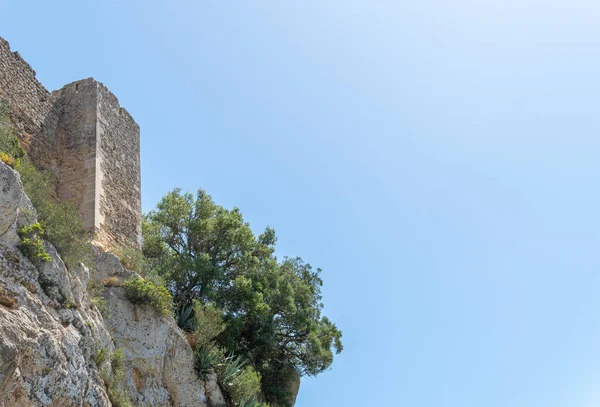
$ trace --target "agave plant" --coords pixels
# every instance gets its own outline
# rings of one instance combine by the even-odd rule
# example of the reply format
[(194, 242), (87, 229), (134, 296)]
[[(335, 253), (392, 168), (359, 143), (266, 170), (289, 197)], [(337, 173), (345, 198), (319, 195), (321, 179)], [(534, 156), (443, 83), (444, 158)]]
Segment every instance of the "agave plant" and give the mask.
[(217, 372), (220, 383), (226, 387), (230, 387), (236, 377), (241, 373), (246, 361), (242, 356), (237, 356), (237, 357), (231, 354), (225, 358), (223, 362), (218, 365), (218, 370)]
[(196, 351), (195, 360), (195, 368), (199, 376), (202, 380), (206, 380), (208, 375), (214, 373), (214, 366), (219, 363), (219, 353), (212, 349), (205, 347), (201, 347)]
[(194, 331), (197, 325), (197, 320), (194, 313), (194, 309), (192, 305), (182, 305), (177, 307), (176, 311), (177, 321), (178, 326), (183, 330), (187, 332), (191, 332)]

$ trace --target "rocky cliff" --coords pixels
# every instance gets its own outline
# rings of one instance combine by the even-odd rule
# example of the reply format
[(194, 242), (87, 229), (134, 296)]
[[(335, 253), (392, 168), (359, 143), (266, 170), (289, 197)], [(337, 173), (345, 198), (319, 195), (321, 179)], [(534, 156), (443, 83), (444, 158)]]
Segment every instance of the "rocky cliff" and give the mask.
[[(18, 227), (36, 222), (36, 213), (24, 192), (17, 172), (0, 162), (0, 407), (35, 406), (118, 406), (111, 402), (110, 389), (117, 387), (128, 393), (133, 406), (224, 406), (224, 399), (214, 379), (204, 382), (198, 379), (193, 367), (193, 352), (172, 317), (163, 317), (148, 306), (130, 304), (118, 283), (104, 289), (102, 295), (106, 308), (103, 317), (89, 289), (111, 277), (120, 282), (134, 274), (123, 267), (116, 256), (94, 248), (92, 271), (83, 265), (67, 268), (56, 249), (47, 242), (43, 244), (53, 260), (36, 266), (19, 251)], [(116, 368), (110, 361), (110, 355), (116, 354), (118, 349), (122, 350), (124, 375), (121, 383), (111, 382), (110, 378)]]

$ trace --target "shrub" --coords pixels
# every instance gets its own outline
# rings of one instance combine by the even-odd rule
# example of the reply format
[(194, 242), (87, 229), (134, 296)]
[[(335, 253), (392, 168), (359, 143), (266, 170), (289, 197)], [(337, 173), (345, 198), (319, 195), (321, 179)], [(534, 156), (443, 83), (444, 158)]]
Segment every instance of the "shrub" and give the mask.
[(256, 400), (261, 390), (261, 377), (259, 373), (254, 370), (251, 366), (246, 366), (233, 380), (229, 388), (230, 395), (234, 401), (238, 403), (243, 401)]
[(38, 222), (18, 229), (19, 235), (22, 240), (19, 246), (19, 248), (23, 254), (31, 260), (33, 264), (40, 265), (43, 263), (52, 261), (51, 257), (46, 250), (41, 236), (44, 234), (44, 230)]
[(55, 181), (50, 173), (38, 170), (26, 156), (24, 151), (20, 146), (16, 131), (9, 117), (10, 105), (4, 100), (0, 99), (0, 160), (13, 167), (19, 172), (24, 189), (38, 213), (38, 221), (45, 231), (45, 238), (54, 244), (67, 264), (88, 263), (91, 256), (91, 249), (89, 245), (91, 234), (85, 230), (76, 204), (56, 200)]
[(235, 406), (244, 405), (255, 406), (259, 407), (265, 405), (258, 402), (258, 398), (261, 392), (261, 375), (252, 366), (248, 365), (246, 359), (241, 356), (235, 356), (231, 354), (225, 358), (221, 357), (221, 362), (214, 365), (220, 387), (224, 390), (226, 395)]
[(104, 288), (102, 284), (90, 280), (87, 286), (87, 291), (90, 296), (92, 304), (94, 304), (100, 313), (104, 318), (108, 318), (110, 316), (110, 312), (105, 300), (103, 296)]
[(199, 347), (195, 354), (195, 365), (194, 365), (199, 377), (203, 380), (206, 380), (208, 375), (214, 373), (215, 371), (214, 367), (223, 361), (224, 355), (221, 351), (214, 347)]
[(157, 285), (153, 282), (142, 278), (134, 277), (124, 282), (125, 295), (133, 304), (149, 304), (162, 315), (166, 316), (172, 313), (172, 298), (170, 293), (163, 285)]
[(115, 377), (120, 380), (124, 378), (125, 373), (124, 372), (124, 365), (125, 357), (122, 349), (118, 349), (114, 351), (111, 357), (111, 368)]
[(82, 220), (75, 204), (54, 200), (54, 182), (50, 173), (38, 171), (32, 163), (25, 157), (17, 162), (15, 167), (20, 174), (24, 189), (38, 213), (38, 219), (45, 232), (45, 237), (54, 244), (67, 264), (88, 263), (91, 257), (91, 234), (84, 229)]
[(118, 256), (121, 263), (126, 269), (141, 273), (143, 269), (144, 263), (144, 257), (140, 249), (128, 246), (122, 246), (115, 249), (114, 253)]
[(125, 389), (121, 388), (116, 388), (108, 391), (108, 396), (111, 403), (113, 407), (132, 407), (131, 401), (129, 396)]
[(194, 307), (190, 305), (181, 305), (177, 307), (175, 313), (176, 317), (178, 326), (185, 332), (192, 332), (196, 330), (197, 324), (197, 320), (194, 313)]
[(242, 356), (237, 356), (237, 357), (231, 354), (225, 358), (224, 361), (216, 366), (216, 370), (219, 382), (227, 389), (231, 387), (235, 378), (242, 373), (244, 366), (246, 362)]
[(76, 309), (78, 308), (77, 304), (72, 301), (68, 299), (65, 299), (61, 304), (62, 307), (66, 309)]
[(12, 168), (14, 168), (15, 162), (14, 164), (14, 159), (12, 158), (7, 154), (3, 152), (0, 152), (0, 161), (4, 163)]
[(199, 347), (208, 347), (213, 346), (214, 339), (225, 330), (226, 326), (223, 320), (222, 312), (215, 306), (211, 304), (203, 304), (197, 300), (193, 306), (196, 322), (195, 336)]
[[(118, 407), (133, 407), (132, 406), (129, 396), (124, 387), (125, 380), (124, 361), (124, 355), (122, 350), (118, 349), (111, 355), (110, 362), (110, 366), (105, 366), (102, 370), (102, 377), (107, 388), (108, 392), (108, 396), (113, 406)], [(108, 360), (108, 351), (105, 347), (99, 350), (97, 355), (96, 362), (99, 366)], [(101, 357), (101, 362), (98, 362), (98, 356), (102, 353)]]
[(109, 352), (107, 348), (103, 347), (97, 351), (95, 359), (97, 367), (101, 367), (104, 363), (104, 362), (108, 360), (109, 354)]
[(5, 101), (0, 98), (0, 152), (5, 155), (0, 154), (0, 161), (2, 161), (9, 165), (11, 165), (6, 159), (13, 162), (18, 159), (24, 156), (25, 154), (19, 143), (16, 133), (16, 131), (9, 117), (10, 105)]
[(108, 396), (111, 403), (113, 407), (132, 407), (131, 401), (129, 396), (125, 389), (121, 388), (115, 388), (108, 391)]

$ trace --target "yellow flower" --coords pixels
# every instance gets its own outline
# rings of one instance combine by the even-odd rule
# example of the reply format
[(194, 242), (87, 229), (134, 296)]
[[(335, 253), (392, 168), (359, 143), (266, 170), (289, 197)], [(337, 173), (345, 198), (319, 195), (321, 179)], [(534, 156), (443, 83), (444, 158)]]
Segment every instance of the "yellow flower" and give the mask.
[(8, 154), (1, 152), (0, 153), (0, 161), (6, 164), (12, 168), (14, 168), (14, 161)]

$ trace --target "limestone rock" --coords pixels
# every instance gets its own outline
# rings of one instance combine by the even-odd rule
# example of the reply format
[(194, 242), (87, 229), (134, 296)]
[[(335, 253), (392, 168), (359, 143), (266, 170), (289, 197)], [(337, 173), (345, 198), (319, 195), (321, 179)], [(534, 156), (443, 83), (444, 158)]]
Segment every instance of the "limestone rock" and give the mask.
[(34, 222), (36, 218), (35, 210), (31, 204), (30, 200), (24, 193), (20, 178), (18, 173), (4, 163), (0, 162), (0, 241), (13, 246), (17, 245), (19, 241), (17, 231), (18, 227)]
[[(194, 369), (193, 351), (172, 317), (163, 317), (151, 307), (147, 305), (134, 305), (125, 296), (123, 287), (105, 287), (105, 297), (110, 315), (105, 322), (117, 348), (121, 348), (125, 353), (128, 390), (134, 405), (141, 407), (167, 407), (208, 406), (207, 399), (211, 401), (210, 406), (215, 407), (225, 406), (225, 402), (214, 379), (206, 384), (200, 380)], [(110, 276), (125, 279), (132, 273), (124, 268), (117, 262), (111, 261), (112, 255), (102, 255), (106, 267), (98, 272), (103, 276)]]
[(121, 287), (105, 287), (104, 296), (110, 315), (104, 318), (93, 303), (87, 288), (91, 279), (97, 284), (110, 277), (125, 280), (137, 274), (123, 268), (116, 256), (94, 248), (92, 271), (83, 265), (75, 265), (68, 269), (53, 245), (45, 241), (45, 246), (53, 261), (35, 267), (18, 249), (17, 226), (35, 221), (35, 214), (28, 199), (24, 193), (17, 173), (5, 165), (0, 163), (0, 246), (0, 407), (38, 407), (61, 406), (110, 407), (107, 389), (95, 361), (98, 351), (104, 347), (112, 354), (116, 348), (122, 349), (126, 358), (126, 388), (135, 406), (180, 407), (222, 407), (225, 403), (214, 377), (206, 383), (200, 380), (194, 370), (193, 353), (184, 336), (172, 317), (163, 317), (148, 306), (133, 305), (125, 297)]
[[(100, 315), (91, 304), (86, 296), (81, 298), (78, 308), (60, 308), (46, 295), (37, 281), (38, 271), (16, 248), (2, 244), (0, 248), (0, 341), (0, 407), (75, 405), (111, 406), (93, 358), (99, 345), (111, 339), (103, 326)], [(59, 257), (54, 257), (52, 261), (58, 273), (69, 274)], [(73, 298), (72, 284), (63, 288)]]

